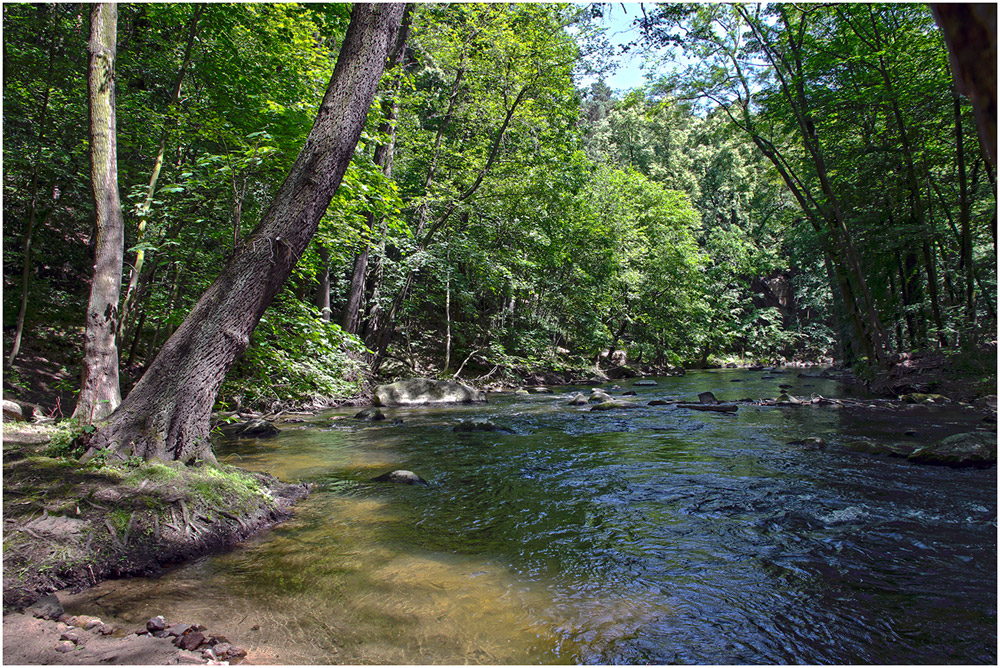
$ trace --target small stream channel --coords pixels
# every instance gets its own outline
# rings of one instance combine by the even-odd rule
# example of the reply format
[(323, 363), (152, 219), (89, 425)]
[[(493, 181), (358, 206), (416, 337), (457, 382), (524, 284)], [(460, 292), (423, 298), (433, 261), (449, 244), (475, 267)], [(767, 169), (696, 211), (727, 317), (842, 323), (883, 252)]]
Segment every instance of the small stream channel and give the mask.
[[(795, 369), (765, 380), (761, 371), (717, 370), (659, 379), (657, 387), (632, 387), (642, 408), (599, 413), (566, 405), (575, 388), (556, 388), (555, 395), (494, 395), (486, 405), (385, 410), (388, 421), (371, 424), (349, 418), (357, 409), (332, 410), (289, 425), (274, 439), (219, 442), (219, 460), (316, 485), (290, 521), (226, 554), (202, 558), (157, 578), (107, 582), (68, 599), (67, 611), (93, 613), (134, 629), (153, 615), (197, 623), (249, 649), (251, 662), (291, 664), (784, 663), (997, 663), (997, 470), (949, 469), (859, 452), (851, 446), (867, 442), (925, 443), (978, 426), (981, 417), (954, 409), (921, 407), (906, 413), (822, 407), (740, 407), (736, 414), (702, 413), (671, 406), (646, 407), (653, 398), (693, 399), (707, 389), (723, 400), (777, 396), (780, 382), (795, 396), (843, 396), (849, 390), (828, 379), (798, 378)], [(425, 487), (369, 482), (375, 475), (396, 469), (410, 469), (432, 483)], [(455, 423), (482, 416), (513, 432), (454, 433)], [(787, 444), (805, 436), (822, 436), (829, 446), (818, 452)]]

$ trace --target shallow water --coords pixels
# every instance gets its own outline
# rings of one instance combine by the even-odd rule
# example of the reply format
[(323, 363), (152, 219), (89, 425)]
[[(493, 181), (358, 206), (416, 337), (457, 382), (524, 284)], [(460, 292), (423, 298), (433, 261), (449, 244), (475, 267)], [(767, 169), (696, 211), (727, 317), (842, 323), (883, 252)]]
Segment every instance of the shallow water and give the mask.
[[(70, 599), (67, 609), (96, 613), (136, 628), (152, 615), (201, 623), (250, 649), (253, 663), (506, 663), (996, 663), (997, 470), (952, 470), (851, 451), (851, 443), (873, 440), (917, 444), (976, 427), (976, 417), (952, 410), (917, 408), (906, 414), (823, 407), (775, 408), (741, 406), (736, 414), (702, 413), (671, 406), (645, 407), (649, 398), (693, 398), (710, 389), (722, 400), (776, 396), (778, 383), (789, 383), (793, 396), (844, 396), (846, 389), (829, 380), (797, 378), (794, 370), (763, 381), (761, 372), (720, 370), (660, 379), (658, 387), (635, 387), (642, 408), (598, 413), (566, 405), (569, 394), (491, 397), (489, 405), (385, 410), (389, 421), (372, 424), (349, 419), (356, 409), (326, 412), (301, 425), (286, 425), (275, 439), (222, 442), (216, 453), (228, 462), (317, 485), (290, 521), (224, 555), (202, 558), (158, 578), (105, 583)], [(398, 468), (413, 470), (432, 484), (426, 487), (372, 483), (371, 477)], [(469, 417), (485, 417), (514, 432), (454, 433), (452, 426)], [(824, 451), (809, 451), (786, 443), (815, 434), (829, 442)]]

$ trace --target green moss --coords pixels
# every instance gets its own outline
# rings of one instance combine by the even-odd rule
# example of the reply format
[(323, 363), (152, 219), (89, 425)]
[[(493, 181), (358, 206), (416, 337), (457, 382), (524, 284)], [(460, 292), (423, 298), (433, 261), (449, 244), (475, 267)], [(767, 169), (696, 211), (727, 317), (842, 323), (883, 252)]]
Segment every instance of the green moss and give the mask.
[(229, 507), (236, 511), (247, 511), (263, 502), (272, 505), (273, 500), (269, 493), (256, 479), (235, 467), (224, 465), (218, 468), (206, 467), (191, 470), (189, 484), (192, 494), (209, 506), (218, 507)]

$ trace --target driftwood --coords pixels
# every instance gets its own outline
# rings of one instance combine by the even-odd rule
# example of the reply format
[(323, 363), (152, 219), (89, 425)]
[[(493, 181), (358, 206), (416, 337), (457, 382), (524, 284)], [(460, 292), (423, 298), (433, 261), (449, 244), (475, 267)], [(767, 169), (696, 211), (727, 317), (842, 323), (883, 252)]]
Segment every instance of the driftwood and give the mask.
[(677, 407), (704, 411), (725, 412), (735, 412), (739, 409), (736, 405), (706, 404), (683, 403), (677, 403)]

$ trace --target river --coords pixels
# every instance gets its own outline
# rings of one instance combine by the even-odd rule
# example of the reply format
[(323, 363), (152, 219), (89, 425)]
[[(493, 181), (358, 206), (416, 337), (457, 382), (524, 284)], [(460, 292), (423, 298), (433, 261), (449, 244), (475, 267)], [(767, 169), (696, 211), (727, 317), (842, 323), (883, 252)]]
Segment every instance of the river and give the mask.
[[(220, 460), (316, 486), (291, 520), (225, 554), (206, 557), (173, 569), (163, 577), (107, 582), (70, 598), (66, 607), (136, 629), (156, 613), (172, 621), (195, 621), (249, 649), (252, 663), (358, 664), (745, 663), (996, 664), (997, 658), (997, 470), (935, 468), (856, 450), (864, 442), (921, 443), (975, 428), (978, 417), (952, 409), (921, 408), (906, 414), (827, 407), (742, 407), (734, 414), (696, 412), (674, 406), (645, 406), (653, 398), (692, 399), (709, 389), (721, 400), (774, 397), (783, 383), (794, 396), (845, 396), (849, 389), (829, 380), (743, 370), (715, 370), (659, 379), (656, 387), (633, 387), (640, 408), (599, 413), (566, 405), (574, 388), (557, 388), (554, 395), (491, 395), (488, 405), (387, 409), (385, 423), (363, 423), (350, 418), (357, 409), (331, 410), (288, 425), (273, 439), (220, 442), (215, 448)], [(427, 487), (374, 483), (370, 478), (395, 469), (410, 469), (431, 482)], [(481, 416), (512, 432), (454, 433), (454, 424)], [(807, 436), (821, 436), (829, 445), (820, 451), (788, 444)]]

